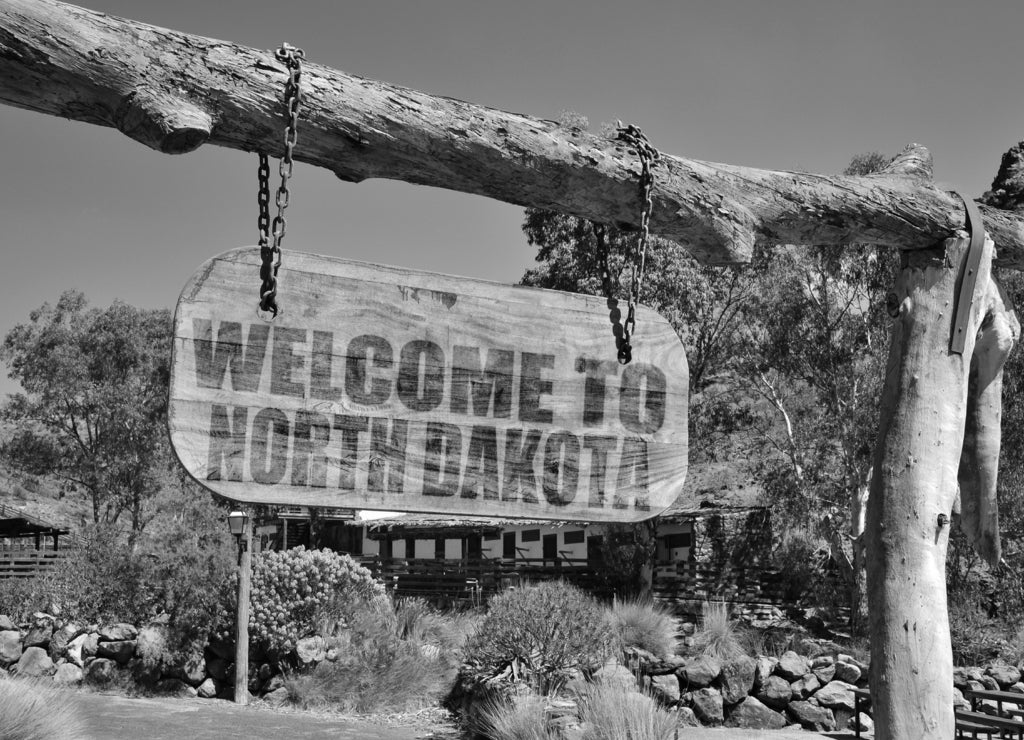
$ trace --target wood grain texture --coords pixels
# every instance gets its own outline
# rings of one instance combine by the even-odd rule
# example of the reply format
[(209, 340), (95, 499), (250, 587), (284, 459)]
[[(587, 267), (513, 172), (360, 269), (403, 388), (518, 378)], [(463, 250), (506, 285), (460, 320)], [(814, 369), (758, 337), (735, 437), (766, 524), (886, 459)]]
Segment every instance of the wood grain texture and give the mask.
[(270, 323), (255, 316), (259, 251), (254, 247), (230, 251), (204, 264), (183, 291), (176, 310), (169, 421), (172, 442), (183, 465), (199, 482), (222, 496), (245, 502), (601, 521), (639, 521), (663, 511), (681, 492), (687, 465), (688, 372), (682, 344), (667, 321), (645, 307), (639, 307), (632, 364), (617, 364), (612, 320), (619, 310), (605, 299), (420, 272), (290, 252), (280, 276), (282, 313)]
[[(204, 144), (281, 154), (282, 93), (287, 71), (272, 53), (109, 16), (52, 0), (7, 0), (0, 4), (0, 101), (39, 112), (116, 128), (147, 146), (169, 154), (190, 151)], [(482, 195), (514, 204), (554, 210), (605, 223), (639, 226), (639, 158), (624, 144), (551, 122), (370, 80), (307, 62), (303, 68), (303, 102), (295, 159), (330, 169), (347, 182), (382, 177)], [(665, 154), (655, 170), (651, 231), (679, 242), (705, 263), (747, 262), (755, 243), (831, 244), (876, 243), (907, 249), (931, 248), (966, 226), (963, 202), (933, 184), (930, 154), (913, 144), (886, 171), (867, 177), (828, 176), (712, 163)], [(985, 227), (998, 246), (997, 265), (1024, 266), (1024, 216), (981, 205)]]

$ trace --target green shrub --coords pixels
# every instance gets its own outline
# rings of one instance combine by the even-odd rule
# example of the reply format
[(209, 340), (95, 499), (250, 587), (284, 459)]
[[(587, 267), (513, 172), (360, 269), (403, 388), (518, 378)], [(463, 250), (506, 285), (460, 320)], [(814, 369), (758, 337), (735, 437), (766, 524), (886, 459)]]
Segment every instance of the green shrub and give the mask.
[(299, 638), (315, 634), (329, 636), (346, 626), (357, 610), (367, 603), (386, 599), (383, 586), (374, 580), (370, 572), (347, 555), (340, 555), (330, 550), (309, 550), (299, 547), (291, 550), (262, 552), (253, 557), (250, 618), (249, 627), (251, 641), (273, 655), (281, 656), (293, 650)]
[(473, 722), (473, 731), (489, 740), (553, 740), (562, 736), (559, 733), (548, 728), (545, 699), (537, 694), (528, 693), (524, 695), (507, 697), (493, 697), (483, 702)]
[(421, 626), (412, 628), (399, 616), (389, 599), (377, 599), (362, 602), (362, 607), (349, 614), (347, 626), (327, 642), (331, 647), (340, 647), (335, 660), (322, 662), (309, 674), (292, 676), (286, 683), (291, 701), (305, 708), (329, 708), (348, 712), (367, 713), (385, 711), (409, 711), (435, 705), (448, 689), (455, 675), (460, 655), (442, 649), (440, 644), (446, 641), (442, 617), (436, 613), (431, 616), (430, 629), (426, 631), (424, 619), (415, 620)]
[(70, 693), (55, 690), (40, 683), (21, 680), (0, 680), (0, 738), (7, 740), (78, 740), (86, 736)]
[(673, 714), (661, 708), (653, 698), (617, 684), (598, 682), (579, 698), (580, 718), (584, 728), (583, 736), (584, 740), (674, 740), (676, 736), (676, 719)]
[(488, 613), (476, 633), (469, 639), (466, 649), (466, 660), (496, 674), (509, 666), (543, 693), (555, 690), (563, 683), (570, 669), (577, 668), (588, 671), (598, 667), (609, 653), (615, 638), (606, 611), (596, 600), (579, 589), (563, 582), (547, 582), (506, 592), (492, 599)]
[(736, 658), (746, 654), (738, 635), (738, 629), (735, 623), (730, 620), (728, 605), (722, 602), (705, 602), (702, 606), (702, 620), (700, 628), (696, 631), (693, 637), (694, 649), (701, 654), (725, 660)]
[(668, 657), (675, 653), (676, 645), (676, 621), (667, 610), (649, 599), (633, 599), (624, 601), (616, 601), (613, 605), (611, 613), (611, 622), (621, 648), (638, 647), (662, 658)]

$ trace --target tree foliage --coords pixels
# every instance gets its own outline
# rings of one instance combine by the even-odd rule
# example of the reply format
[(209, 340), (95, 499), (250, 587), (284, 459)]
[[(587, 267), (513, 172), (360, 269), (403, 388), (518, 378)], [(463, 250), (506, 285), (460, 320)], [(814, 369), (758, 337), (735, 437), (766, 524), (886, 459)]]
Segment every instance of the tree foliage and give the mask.
[(52, 475), (62, 481), (64, 492), (79, 492), (90, 498), (94, 523), (114, 524), (127, 517), (133, 538), (145, 528), (152, 514), (145, 505), (172, 477), (165, 427), (172, 319), (168, 310), (142, 310), (117, 302), (105, 309), (89, 308), (81, 292), (66, 291), (54, 305), (46, 304), (30, 313), (29, 322), (17, 325), (7, 335), (0, 350), (0, 358), (8, 365), (10, 378), (19, 381), (24, 391), (9, 398), (0, 412), (15, 430), (3, 447), (3, 460), (16, 469), (32, 475)]

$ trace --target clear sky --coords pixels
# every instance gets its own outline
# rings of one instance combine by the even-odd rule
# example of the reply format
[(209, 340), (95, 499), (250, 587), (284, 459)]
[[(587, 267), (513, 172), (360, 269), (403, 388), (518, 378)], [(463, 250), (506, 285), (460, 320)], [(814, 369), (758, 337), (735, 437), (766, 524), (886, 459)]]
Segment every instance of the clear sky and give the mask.
[[(344, 0), (215, 0), (84, 0), (93, 9), (188, 32), (272, 50), (284, 40), (304, 48), (309, 59), (347, 72), (541, 118), (557, 118), (564, 109), (588, 116), (594, 130), (614, 118), (639, 125), (661, 151), (699, 159), (773, 169), (838, 173), (855, 153), (874, 150), (893, 155), (911, 141), (932, 149), (938, 181), (975, 197), (988, 188), (1003, 151), (1024, 138), (1024, 95), (1020, 83), (1024, 3), (1019, 0), (724, 0), (651, 2), (612, 0)], [(210, 146), (177, 158), (158, 154), (109, 129), (0, 106), (0, 238), (3, 281), (0, 290), (0, 335), (67, 288), (81, 289), (96, 306), (118, 298), (142, 307), (172, 307), (187, 277), (209, 256), (256, 241), (256, 156)], [(520, 231), (522, 209), (476, 197), (388, 181), (347, 184), (310, 165), (296, 166), (285, 248), (513, 282), (534, 259)], [(15, 388), (3, 377), (0, 394)]]

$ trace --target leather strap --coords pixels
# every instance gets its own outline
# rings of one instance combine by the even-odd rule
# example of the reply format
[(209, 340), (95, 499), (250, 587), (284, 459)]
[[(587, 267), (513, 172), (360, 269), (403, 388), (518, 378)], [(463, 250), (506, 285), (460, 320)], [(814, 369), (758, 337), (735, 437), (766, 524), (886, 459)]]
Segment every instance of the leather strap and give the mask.
[(981, 259), (985, 240), (984, 224), (975, 203), (961, 194), (955, 193), (964, 202), (970, 237), (970, 243), (964, 264), (957, 300), (949, 351), (956, 354), (963, 354)]

